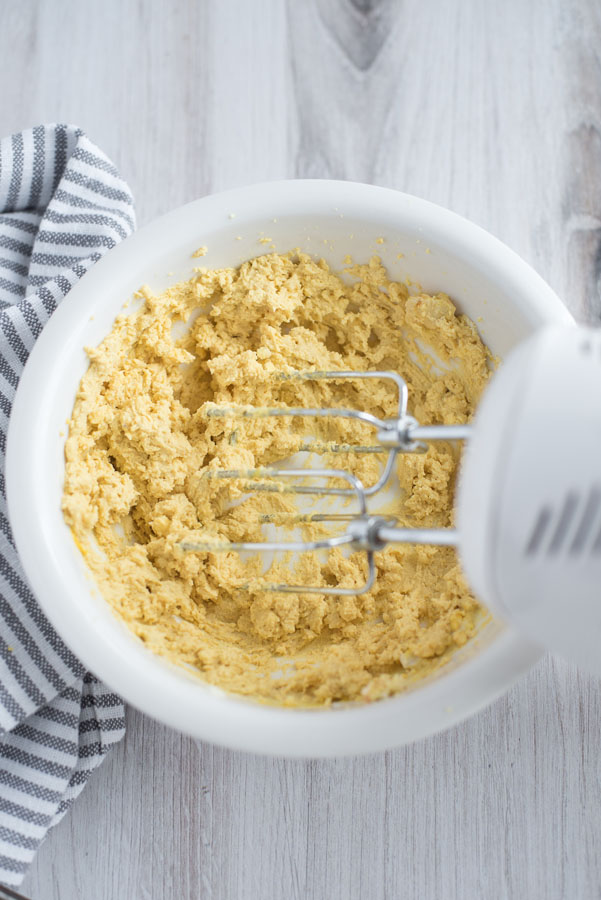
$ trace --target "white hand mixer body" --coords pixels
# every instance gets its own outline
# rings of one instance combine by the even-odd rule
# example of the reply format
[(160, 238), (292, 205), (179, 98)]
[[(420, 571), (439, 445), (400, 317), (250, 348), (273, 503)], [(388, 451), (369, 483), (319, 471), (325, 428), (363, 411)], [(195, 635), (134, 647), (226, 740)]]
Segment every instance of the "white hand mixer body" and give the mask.
[(457, 495), (458, 548), (468, 582), (487, 607), (542, 645), (601, 675), (601, 330), (550, 327), (540, 331), (513, 351), (493, 378), (479, 405), (463, 459)]
[[(538, 643), (601, 675), (601, 331), (572, 327), (551, 327), (541, 330), (512, 352), (491, 380), (470, 426), (420, 425), (406, 413), (408, 388), (397, 374), (390, 372), (312, 372), (282, 377), (288, 379), (386, 378), (396, 383), (399, 391), (398, 419), (380, 420), (366, 412), (345, 409), (263, 408), (213, 408), (207, 416), (261, 417), (280, 416), (342, 417), (360, 419), (377, 428), (380, 449), (389, 455), (379, 482), (367, 490), (352, 475), (341, 470), (264, 469), (211, 472), (212, 477), (252, 479), (304, 479), (305, 484), (289, 488), (295, 493), (355, 496), (359, 503), (359, 515), (318, 515), (313, 520), (351, 520), (343, 535), (315, 542), (232, 543), (218, 540), (181, 543), (182, 549), (193, 551), (246, 550), (314, 550), (346, 545), (367, 552), (368, 576), (364, 585), (356, 588), (271, 584), (261, 585), (266, 590), (353, 596), (369, 589), (377, 576), (374, 554), (390, 542), (456, 545), (469, 583), (487, 607)], [(422, 441), (467, 439), (463, 457), (456, 498), (457, 530), (396, 528), (394, 522), (368, 513), (366, 502), (390, 478), (396, 454), (419, 449)], [(345, 478), (347, 488), (307, 487), (306, 478)], [(274, 485), (254, 484), (256, 490), (274, 489)]]

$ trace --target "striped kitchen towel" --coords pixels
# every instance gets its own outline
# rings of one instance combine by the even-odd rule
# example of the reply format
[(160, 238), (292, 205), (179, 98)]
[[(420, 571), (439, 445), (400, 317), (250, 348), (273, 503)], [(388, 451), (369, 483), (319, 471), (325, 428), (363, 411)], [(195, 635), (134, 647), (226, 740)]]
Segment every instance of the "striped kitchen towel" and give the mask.
[(135, 226), (132, 192), (107, 157), (75, 126), (45, 125), (0, 140), (0, 882), (18, 886), (49, 828), (60, 819), (110, 748), (123, 737), (125, 727), (123, 702), (87, 672), (52, 628), (32, 595), (18, 560), (7, 516), (4, 476), (4, 460), (8, 420), (19, 377), (37, 336), (68, 291), (105, 252), (131, 233)]

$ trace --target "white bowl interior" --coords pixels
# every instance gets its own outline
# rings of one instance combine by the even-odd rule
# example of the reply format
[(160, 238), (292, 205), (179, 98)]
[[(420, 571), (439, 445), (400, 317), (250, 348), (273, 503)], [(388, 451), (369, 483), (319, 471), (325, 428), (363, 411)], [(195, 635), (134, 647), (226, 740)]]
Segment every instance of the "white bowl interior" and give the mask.
[[(493, 699), (538, 657), (540, 651), (498, 622), (491, 622), (443, 668), (405, 693), (369, 706), (329, 710), (299, 711), (267, 707), (227, 695), (148, 651), (116, 616), (98, 592), (60, 512), (64, 467), (64, 436), (79, 381), (88, 365), (83, 346), (99, 344), (130, 295), (145, 282), (156, 292), (191, 275), (193, 265), (234, 266), (260, 253), (298, 248), (324, 258), (337, 270), (348, 253), (359, 263), (378, 253), (395, 279), (417, 281), (427, 292), (446, 291), (477, 324), (485, 341), (500, 357), (544, 322), (570, 320), (561, 303), (542, 280), (514, 254), (483, 231), (444, 210), (402, 194), (366, 186), (332, 182), (284, 182), (253, 187), (209, 197), (168, 214), (113, 250), (71, 291), (42, 334), (26, 367), (13, 408), (7, 458), (8, 496), (13, 529), (28, 578), (44, 610), (66, 642), (96, 674), (145, 712), (193, 735), (247, 750), (295, 755), (331, 755), (379, 750), (415, 739), (451, 724)], [(190, 256), (201, 244), (209, 249), (201, 261)]]

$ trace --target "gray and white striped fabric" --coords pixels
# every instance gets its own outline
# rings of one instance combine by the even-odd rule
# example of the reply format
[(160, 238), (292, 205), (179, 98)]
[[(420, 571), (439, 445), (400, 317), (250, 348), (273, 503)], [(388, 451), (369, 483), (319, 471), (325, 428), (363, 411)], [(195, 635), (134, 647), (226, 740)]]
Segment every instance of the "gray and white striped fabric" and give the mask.
[(124, 709), (121, 700), (87, 672), (50, 626), (28, 587), (16, 553), (7, 516), (4, 476), (4, 462), (7, 427), (18, 378), (39, 333), (67, 292), (104, 253), (133, 231), (135, 224), (132, 193), (108, 158), (76, 127), (47, 124), (0, 140), (0, 882), (18, 886), (48, 829), (60, 819), (108, 751), (125, 733)]

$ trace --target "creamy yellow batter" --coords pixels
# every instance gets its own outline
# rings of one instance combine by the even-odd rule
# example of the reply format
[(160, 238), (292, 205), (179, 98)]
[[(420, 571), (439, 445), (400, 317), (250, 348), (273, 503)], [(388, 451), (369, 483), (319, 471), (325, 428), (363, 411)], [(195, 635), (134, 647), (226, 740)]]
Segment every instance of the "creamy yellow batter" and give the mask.
[[(405, 284), (392, 281), (377, 256), (364, 265), (349, 266), (344, 279), (305, 254), (268, 254), (249, 261), (237, 269), (197, 269), (193, 278), (155, 296), (147, 286), (140, 291), (144, 303), (138, 312), (118, 317), (111, 332), (97, 348), (87, 349), (91, 364), (78, 389), (67, 441), (63, 513), (107, 601), (152, 650), (194, 669), (207, 681), (233, 692), (284, 705), (326, 705), (335, 701), (372, 700), (394, 693), (438, 665), (474, 633), (480, 608), (467, 589), (452, 548), (391, 546), (377, 555), (378, 580), (370, 592), (355, 598), (265, 592), (260, 581), (351, 586), (364, 582), (365, 555), (333, 551), (325, 560), (309, 553), (292, 562), (280, 557), (264, 575), (260, 558), (243, 558), (235, 552), (188, 552), (179, 543), (210, 538), (238, 541), (265, 538), (259, 515), (275, 513), (279, 523), (297, 509), (295, 495), (284, 491), (249, 493), (249, 481), (219, 479), (216, 472), (270, 465), (292, 455), (308, 439), (347, 444), (374, 444), (374, 430), (360, 423), (338, 420), (214, 417), (207, 414), (216, 405), (352, 406), (388, 418), (396, 412), (396, 393), (386, 382), (296, 382), (278, 375), (326, 369), (395, 369), (408, 382), (411, 413), (422, 423), (460, 423), (469, 420), (488, 377), (490, 356), (471, 320), (459, 315), (448, 296), (411, 293)], [(400, 455), (396, 469), (403, 495), (393, 511), (402, 526), (451, 526), (458, 447), (444, 443), (432, 445), (425, 455)], [(322, 464), (351, 471), (368, 486), (376, 480), (382, 456), (325, 453)], [(304, 537), (325, 532), (325, 525), (303, 525)], [(173, 324), (183, 321), (189, 326), (183, 338), (174, 338)]]

